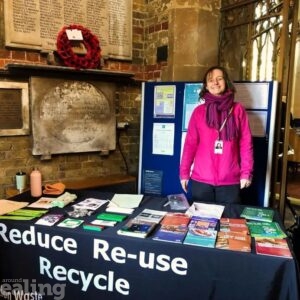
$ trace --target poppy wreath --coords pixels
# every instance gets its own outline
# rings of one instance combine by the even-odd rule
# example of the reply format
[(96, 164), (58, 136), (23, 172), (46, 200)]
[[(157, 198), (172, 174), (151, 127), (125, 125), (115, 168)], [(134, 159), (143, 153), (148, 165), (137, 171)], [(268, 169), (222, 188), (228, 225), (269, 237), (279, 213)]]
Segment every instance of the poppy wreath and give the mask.
[[(78, 69), (93, 69), (98, 67), (100, 63), (101, 54), (101, 50), (98, 38), (88, 29), (80, 25), (70, 25), (62, 28), (57, 37), (57, 53), (62, 60), (65, 65), (71, 67)], [(66, 31), (68, 29), (72, 30), (77, 29), (82, 32), (83, 39), (83, 43), (87, 51), (85, 55), (80, 55), (73, 52), (72, 46), (72, 42), (68, 39)]]

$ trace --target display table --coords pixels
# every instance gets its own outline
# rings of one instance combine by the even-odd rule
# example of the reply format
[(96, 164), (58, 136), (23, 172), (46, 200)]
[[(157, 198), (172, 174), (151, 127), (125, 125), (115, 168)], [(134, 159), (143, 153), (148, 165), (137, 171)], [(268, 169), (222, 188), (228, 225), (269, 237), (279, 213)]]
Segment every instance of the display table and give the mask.
[[(296, 261), (292, 259), (257, 255), (253, 252), (247, 253), (154, 241), (149, 237), (145, 239), (132, 237), (120, 236), (115, 232), (122, 224), (106, 229), (101, 232), (87, 231), (82, 228), (70, 229), (55, 226), (51, 227), (35, 225), (33, 221), (16, 221), (0, 220), (0, 266), (1, 286), (0, 293), (3, 299), (11, 299), (4, 289), (17, 283), (26, 291), (37, 297), (28, 299), (143, 299), (195, 299), (238, 300), (255, 299), (259, 300), (268, 299), (298, 299), (298, 273)], [(144, 197), (140, 208), (136, 209), (135, 214), (146, 208), (166, 210), (163, 206), (167, 199), (155, 197)], [(91, 197), (102, 199), (110, 199), (114, 194), (86, 190), (84, 191), (72, 191), (78, 195), (78, 201)], [(225, 208), (224, 217), (238, 217), (244, 206), (232, 205)], [(29, 193), (19, 194), (15, 199), (30, 201)], [(38, 293), (43, 288), (46, 295), (40, 298), (38, 294), (33, 292), (34, 287)], [(275, 219), (280, 222), (276, 212)]]

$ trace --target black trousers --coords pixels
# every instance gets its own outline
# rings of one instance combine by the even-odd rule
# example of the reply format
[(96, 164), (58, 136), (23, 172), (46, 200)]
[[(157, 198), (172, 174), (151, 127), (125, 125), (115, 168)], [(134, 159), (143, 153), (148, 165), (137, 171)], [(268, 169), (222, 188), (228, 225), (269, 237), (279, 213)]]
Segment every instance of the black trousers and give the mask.
[(239, 203), (241, 202), (240, 197), (240, 184), (217, 186), (211, 185), (193, 180), (191, 180), (191, 184), (192, 200), (194, 202), (209, 202), (219, 204), (226, 204)]

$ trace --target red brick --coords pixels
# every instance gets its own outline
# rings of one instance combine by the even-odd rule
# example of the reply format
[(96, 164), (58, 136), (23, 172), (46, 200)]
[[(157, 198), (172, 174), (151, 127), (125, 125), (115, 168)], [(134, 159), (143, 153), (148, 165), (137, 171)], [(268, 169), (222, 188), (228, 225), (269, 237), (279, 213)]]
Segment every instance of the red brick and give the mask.
[(164, 22), (163, 24), (162, 22), (162, 30), (168, 30), (168, 22)]
[(139, 27), (133, 27), (133, 33), (136, 34), (143, 34), (143, 28)]
[(25, 60), (25, 51), (11, 51), (12, 57), (12, 59), (19, 60)]
[(7, 58), (7, 59), (11, 58), (11, 51), (6, 50), (2, 49), (0, 49), (0, 58)]
[(6, 60), (2, 59), (0, 59), (0, 68), (3, 69), (4, 69), (4, 68), (6, 64)]
[(163, 30), (162, 29), (162, 25), (160, 24), (156, 24), (155, 27), (155, 32)]
[(30, 52), (26, 52), (26, 60), (33, 62), (39, 62), (40, 60), (40, 55), (38, 53)]
[(155, 29), (155, 27), (154, 26), (150, 26), (148, 29), (149, 34), (154, 33)]
[(155, 73), (153, 74), (155, 78), (160, 78), (161, 76), (161, 72), (162, 71), (158, 70), (153, 72)]

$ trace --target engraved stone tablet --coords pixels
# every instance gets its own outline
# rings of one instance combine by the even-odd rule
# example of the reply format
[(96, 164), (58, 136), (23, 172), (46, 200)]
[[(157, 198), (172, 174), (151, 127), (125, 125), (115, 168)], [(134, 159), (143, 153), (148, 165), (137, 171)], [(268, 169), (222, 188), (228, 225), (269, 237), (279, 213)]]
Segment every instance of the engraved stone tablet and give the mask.
[(66, 153), (85, 152), (114, 150), (116, 146), (116, 122), (114, 101), (115, 87), (114, 83), (92, 82), (76, 81), (60, 79), (55, 79), (31, 77), (32, 112), (33, 148), (33, 155), (49, 155), (57, 153)]

